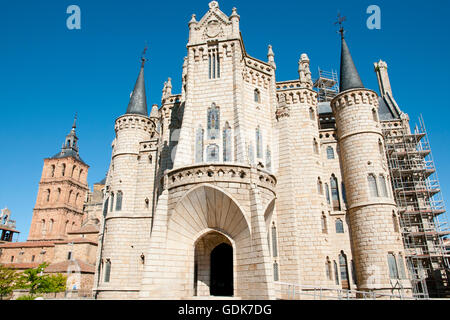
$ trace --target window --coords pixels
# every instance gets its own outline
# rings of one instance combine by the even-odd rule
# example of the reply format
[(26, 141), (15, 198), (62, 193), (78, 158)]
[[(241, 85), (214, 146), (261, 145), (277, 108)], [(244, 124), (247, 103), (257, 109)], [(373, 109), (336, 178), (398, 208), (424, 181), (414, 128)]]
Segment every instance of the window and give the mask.
[(68, 199), (68, 203), (72, 202), (71, 201), (73, 191), (71, 189), (69, 192)]
[(326, 275), (328, 280), (332, 280), (332, 275), (331, 264), (331, 260), (330, 262), (329, 257), (326, 257), (326, 264), (325, 262), (326, 270)]
[(65, 176), (66, 164), (62, 164), (62, 176)]
[(384, 158), (384, 148), (381, 140), (379, 138), (379, 142), (378, 143), (380, 155)]
[(109, 198), (107, 198), (104, 204), (103, 211), (103, 215), (106, 216), (108, 209)]
[(269, 146), (267, 146), (266, 151), (266, 169), (270, 171), (271, 169), (271, 152)]
[(371, 197), (379, 197), (379, 196), (376, 179), (374, 175), (370, 174), (368, 177), (369, 192)]
[(67, 260), (71, 260), (72, 258), (72, 253), (70, 250), (68, 253)]
[(223, 131), (223, 160), (224, 162), (228, 162), (231, 161), (231, 129), (228, 122), (226, 122)]
[(67, 233), (67, 227), (69, 223), (68, 219), (65, 223), (64, 229), (64, 233)]
[(378, 118), (376, 109), (374, 109), (376, 108), (372, 109), (372, 116), (374, 121), (377, 122), (378, 122)]
[(46, 229), (45, 220), (46, 219), (42, 219), (41, 222), (41, 233), (44, 234), (45, 234)]
[(54, 177), (55, 169), (55, 165), (52, 165), (51, 168), (51, 177)]
[(200, 124), (198, 128), (197, 127), (196, 138), (196, 151), (195, 155), (196, 163), (200, 163), (203, 162), (203, 141), (204, 131), (201, 126)]
[(54, 220), (52, 219), (50, 219), (49, 226), (49, 234), (51, 234), (54, 222)]
[(255, 163), (254, 154), (253, 145), (251, 141), (248, 146), (248, 157), (249, 161), (251, 164)]
[(274, 281), (278, 281), (279, 279), (278, 264), (277, 262), (274, 262), (273, 266), (274, 274)]
[(309, 111), (310, 119), (313, 120), (315, 120), (315, 113), (313, 108), (311, 107), (310, 106)]
[(335, 282), (338, 286), (339, 284), (339, 276), (338, 269), (336, 261), (333, 261), (334, 265), (335, 278)]
[(76, 166), (73, 166), (72, 170), (71, 177), (74, 177), (75, 169), (76, 171)]
[(35, 255), (32, 255), (31, 262), (34, 262), (35, 260)]
[(79, 193), (77, 193), (75, 197), (74, 205), (75, 204), (77, 204), (78, 203)]
[(46, 202), (49, 202), (50, 200), (50, 196), (51, 192), (50, 189), (47, 189), (46, 194), (47, 195), (46, 198)]
[(346, 256), (342, 250), (341, 253), (339, 256), (339, 264), (341, 280), (342, 288), (345, 289), (350, 289), (349, 283), (348, 270), (347, 264), (347, 260)]
[(272, 227), (272, 239), (273, 257), (277, 257), (277, 234), (276, 227), (274, 224)]
[(57, 196), (56, 201), (59, 201), (61, 193), (61, 189), (59, 187), (57, 190)]
[(342, 195), (344, 203), (347, 203), (346, 195), (346, 191), (344, 182), (341, 182), (341, 187)]
[(332, 147), (330, 146), (328, 146), (327, 149), (327, 159), (335, 159), (334, 151)]
[(344, 233), (344, 229), (343, 222), (339, 217), (337, 220), (336, 218), (335, 225), (336, 233)]
[(109, 282), (110, 280), (111, 265), (111, 261), (108, 259), (107, 259), (105, 264), (104, 277), (104, 282)]
[(218, 48), (217, 46), (215, 47), (210, 47), (208, 51), (209, 69), (208, 67), (209, 73), (209, 79), (221, 78), (220, 77), (220, 61), (218, 53)]
[(82, 172), (83, 174), (83, 169), (80, 169), (79, 174), (78, 180), (81, 180)]
[(397, 279), (399, 278), (397, 266), (395, 255), (391, 253), (389, 253), (388, 256), (388, 261), (390, 276), (391, 279)]
[(260, 103), (261, 102), (260, 91), (257, 89), (255, 89), (254, 92), (254, 100), (256, 103)]
[(326, 199), (328, 204), (331, 204), (331, 200), (330, 196), (329, 187), (327, 183), (325, 183), (325, 189)]
[(388, 195), (386, 183), (385, 177), (383, 175), (379, 175), (379, 183), (381, 191), (381, 196), (384, 197), (388, 197)]
[(123, 195), (122, 191), (118, 191), (117, 193), (116, 206), (116, 211), (121, 211), (122, 207), (122, 203)]
[(393, 231), (398, 233), (399, 231), (399, 225), (397, 217), (394, 211), (393, 212), (392, 217), (394, 229), (395, 230)]
[(339, 211), (341, 210), (340, 203), (339, 192), (338, 187), (338, 183), (337, 178), (336, 178), (333, 173), (330, 180), (331, 190), (332, 204), (334, 212), (335, 211)]
[(11, 256), (11, 258), (10, 262), (13, 262), (14, 260), (14, 256)]
[(319, 149), (318, 144), (316, 139), (314, 137), (313, 144), (313, 150), (315, 154), (318, 154), (319, 153)]
[(113, 211), (114, 201), (114, 193), (111, 193), (111, 197), (110, 195), (111, 200), (110, 207), (109, 211), (111, 212)]
[(213, 102), (210, 108), (208, 108), (207, 115), (207, 133), (208, 139), (209, 139), (213, 140), (218, 138), (219, 134), (220, 115), (220, 111), (218, 107)]
[(257, 158), (261, 159), (262, 158), (263, 158), (263, 150), (262, 136), (261, 131), (259, 125), (256, 129), (256, 148)]
[(407, 279), (405, 270), (403, 257), (401, 253), (400, 252), (397, 258), (399, 268), (400, 272), (400, 275), (401, 279)]
[(318, 194), (323, 195), (323, 187), (322, 182), (319, 176), (317, 183), (317, 190)]
[(206, 151), (207, 153), (207, 162), (218, 162), (219, 160), (219, 148), (216, 144), (212, 144), (208, 146)]
[(355, 264), (353, 260), (351, 260), (351, 265), (353, 278), (353, 282), (356, 286), (357, 284), (357, 276), (356, 271)]
[(321, 222), (322, 233), (326, 234), (327, 232), (327, 224), (326, 217), (325, 213), (322, 213)]

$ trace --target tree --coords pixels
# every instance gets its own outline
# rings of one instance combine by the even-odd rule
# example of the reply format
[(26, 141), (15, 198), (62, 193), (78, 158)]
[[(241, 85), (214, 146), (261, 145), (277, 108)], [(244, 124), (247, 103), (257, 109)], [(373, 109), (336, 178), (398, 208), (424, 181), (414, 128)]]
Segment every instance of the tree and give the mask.
[(59, 292), (65, 290), (66, 276), (60, 274), (52, 275), (48, 275), (42, 274), (49, 263), (44, 262), (36, 268), (28, 269), (24, 271), (20, 279), (21, 287), (30, 289), (30, 294), (38, 293)]
[(13, 270), (0, 265), (0, 299), (3, 299), (4, 296), (8, 296), (12, 291), (14, 289), (15, 289), (19, 280), (19, 276), (17, 272)]

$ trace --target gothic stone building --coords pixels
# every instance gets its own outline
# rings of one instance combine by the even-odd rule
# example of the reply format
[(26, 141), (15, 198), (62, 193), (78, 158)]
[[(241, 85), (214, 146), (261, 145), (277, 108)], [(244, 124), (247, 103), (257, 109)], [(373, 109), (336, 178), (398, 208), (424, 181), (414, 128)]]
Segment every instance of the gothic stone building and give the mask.
[(148, 115), (144, 81), (144, 58), (126, 113), (116, 119), (111, 161), (104, 189), (103, 223), (100, 232), (94, 290), (97, 299), (178, 299), (213, 296), (230, 296), (246, 299), (281, 299), (284, 283), (335, 289), (351, 289), (390, 294), (401, 288), (405, 295), (412, 295), (412, 278), (405, 262), (405, 249), (398, 223), (399, 208), (396, 203), (387, 159), (383, 129), (387, 130), (395, 123), (396, 130), (409, 131), (407, 115), (400, 111), (392, 97), (385, 64), (380, 62), (377, 70), (382, 96), (363, 86), (345, 40), (342, 36), (340, 90), (331, 98), (320, 98), (311, 78), (308, 55), (302, 53), (299, 63), (299, 79), (277, 83), (274, 53), (269, 45), (267, 61), (256, 60), (246, 52), (239, 28), (240, 17), (234, 7), (230, 16), (220, 11), (217, 1), (212, 1), (206, 14), (198, 22), (194, 14), (189, 22), (189, 39), (182, 69), (182, 91), (173, 95), (170, 77), (164, 86), (161, 106), (153, 105)]

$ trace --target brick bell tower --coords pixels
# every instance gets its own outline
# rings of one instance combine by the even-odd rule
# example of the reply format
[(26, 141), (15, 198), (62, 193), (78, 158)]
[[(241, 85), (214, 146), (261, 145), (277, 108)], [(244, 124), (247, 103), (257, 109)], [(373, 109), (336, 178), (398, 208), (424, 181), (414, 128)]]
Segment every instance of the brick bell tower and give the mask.
[[(401, 238), (395, 231), (393, 216), (398, 211), (393, 197), (386, 158), (380, 148), (384, 144), (378, 113), (378, 97), (375, 92), (364, 87), (356, 68), (344, 37), (344, 31), (342, 27), (340, 31), (342, 44), (341, 55), (340, 86), (340, 93), (330, 102), (336, 119), (345, 185), (347, 191), (348, 211), (350, 224), (353, 255), (356, 267), (359, 291), (374, 291), (382, 293), (392, 293), (392, 289), (397, 285), (391, 281), (390, 272), (390, 256), (405, 256)], [(409, 280), (400, 285), (409, 292), (410, 286)], [(398, 263), (404, 265), (404, 260), (399, 258)]]
[(77, 145), (78, 139), (76, 135), (76, 115), (74, 121), (71, 131), (67, 136), (60, 152), (53, 157), (44, 159), (44, 163), (35, 206), (29, 234), (28, 241), (47, 240), (64, 240), (67, 236), (67, 232), (80, 228), (83, 220), (83, 204), (88, 190), (87, 177), (89, 166), (80, 158)]

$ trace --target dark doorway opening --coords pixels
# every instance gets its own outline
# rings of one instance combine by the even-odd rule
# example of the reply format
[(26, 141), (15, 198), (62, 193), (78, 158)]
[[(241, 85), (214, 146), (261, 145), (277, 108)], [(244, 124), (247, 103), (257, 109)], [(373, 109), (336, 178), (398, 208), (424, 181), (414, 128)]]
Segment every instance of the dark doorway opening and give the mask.
[(231, 245), (223, 243), (213, 249), (211, 253), (210, 295), (215, 296), (233, 296), (233, 250)]

